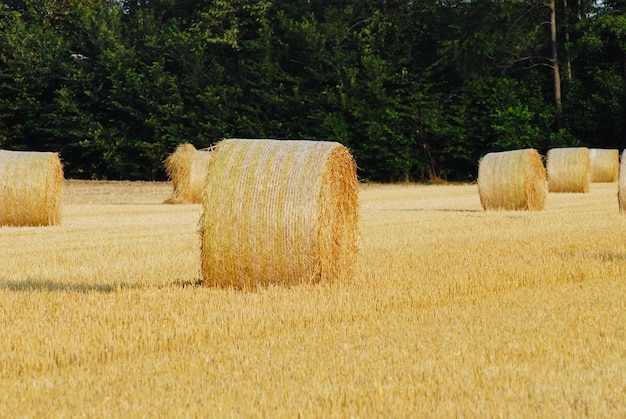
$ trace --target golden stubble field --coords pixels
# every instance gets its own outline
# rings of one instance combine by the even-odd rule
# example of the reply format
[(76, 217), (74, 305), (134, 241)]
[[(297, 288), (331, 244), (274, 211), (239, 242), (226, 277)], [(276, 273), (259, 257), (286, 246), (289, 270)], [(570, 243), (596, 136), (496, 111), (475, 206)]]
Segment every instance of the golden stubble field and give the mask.
[(171, 183), (66, 181), (62, 226), (0, 228), (0, 417), (598, 417), (626, 416), (626, 216), (618, 213), (616, 184), (592, 184), (589, 194), (549, 194), (544, 212), (482, 211), (476, 185), (363, 185), (361, 189), (361, 239), (356, 278), (353, 282), (270, 288), (252, 292), (197, 287), (199, 272), (198, 205), (161, 205), (171, 192)]

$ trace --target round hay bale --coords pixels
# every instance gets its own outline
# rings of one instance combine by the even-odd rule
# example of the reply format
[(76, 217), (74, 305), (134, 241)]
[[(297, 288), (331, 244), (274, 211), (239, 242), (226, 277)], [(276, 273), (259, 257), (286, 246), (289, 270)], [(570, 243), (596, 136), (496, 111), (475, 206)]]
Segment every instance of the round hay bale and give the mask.
[(554, 148), (549, 150), (547, 154), (547, 164), (548, 188), (549, 192), (563, 192), (588, 193), (591, 181), (591, 173), (589, 153), (589, 149), (584, 147), (573, 147), (571, 148)]
[(613, 182), (617, 181), (619, 170), (619, 150), (615, 149), (589, 149), (589, 153), (592, 176), (592, 182)]
[(622, 153), (618, 181), (618, 197), (619, 209), (620, 213), (626, 213), (626, 148)]
[(252, 289), (273, 284), (289, 285), (303, 283), (328, 282), (351, 279), (358, 246), (358, 184), (354, 159), (343, 145), (333, 142), (286, 140), (254, 140), (228, 139), (220, 142), (214, 150), (203, 195), (200, 225), (202, 280), (203, 285)]
[(163, 203), (170, 204), (200, 203), (211, 153), (209, 149), (205, 149), (197, 150), (192, 144), (187, 143), (178, 145), (176, 149), (164, 162), (166, 172), (173, 183), (173, 194)]
[(478, 185), (481, 204), (485, 210), (540, 210), (544, 208), (547, 195), (547, 187), (546, 172), (541, 157), (537, 151), (533, 149), (518, 150), (492, 153), (487, 154), (480, 160), (478, 174)]
[(58, 154), (51, 152), (10, 151), (0, 150), (0, 226), (42, 226), (57, 225), (61, 223), (63, 178), (63, 168)]

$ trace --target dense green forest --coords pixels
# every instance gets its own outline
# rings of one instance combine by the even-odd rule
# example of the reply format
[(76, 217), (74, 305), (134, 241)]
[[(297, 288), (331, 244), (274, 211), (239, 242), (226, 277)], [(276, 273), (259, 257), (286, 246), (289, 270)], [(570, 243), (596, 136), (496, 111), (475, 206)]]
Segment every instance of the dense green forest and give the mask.
[(228, 137), (333, 140), (345, 144), (356, 158), (362, 179), (381, 181), (415, 180), (472, 180), (476, 177), (478, 159), (487, 152), (532, 147), (544, 153), (551, 147), (580, 146), (623, 149), (626, 120), (626, 1), (549, 0), (437, 0), (9, 0), (0, 2), (0, 149), (60, 151), (67, 178), (164, 179), (163, 159), (184, 141), (202, 149)]

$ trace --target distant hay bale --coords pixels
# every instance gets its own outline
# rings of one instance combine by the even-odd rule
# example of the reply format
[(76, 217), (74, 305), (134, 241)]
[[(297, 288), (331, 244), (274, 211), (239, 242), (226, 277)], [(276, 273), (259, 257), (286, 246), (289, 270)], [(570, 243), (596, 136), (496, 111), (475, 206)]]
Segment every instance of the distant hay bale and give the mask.
[(63, 168), (58, 154), (51, 152), (40, 152), (12, 151), (0, 150), (0, 226), (45, 226), (61, 224), (62, 210)]
[(192, 144), (186, 143), (178, 146), (174, 152), (166, 159), (164, 163), (166, 171), (173, 184), (173, 193), (164, 203), (171, 204), (200, 203), (208, 166), (211, 154), (210, 150), (207, 149), (197, 150)]
[(574, 147), (570, 148), (554, 148), (549, 150), (547, 154), (547, 171), (549, 192), (564, 192), (585, 193), (589, 192), (591, 177), (591, 173), (589, 153), (589, 149), (584, 147)]
[(202, 282), (204, 286), (220, 286), (248, 289), (275, 284), (288, 285), (304, 283), (328, 282), (351, 279), (358, 246), (358, 186), (355, 162), (347, 149), (339, 143), (318, 141), (296, 141), (226, 139), (220, 142), (214, 150), (203, 197), (200, 223)]
[(620, 213), (626, 213), (626, 148), (622, 153), (620, 167), (619, 171), (618, 186), (618, 197), (619, 209)]
[(478, 175), (478, 185), (481, 204), (485, 210), (540, 210), (544, 208), (547, 195), (547, 187), (546, 172), (541, 157), (537, 151), (533, 149), (518, 150), (492, 153), (487, 154), (480, 160)]
[(589, 149), (590, 162), (592, 175), (592, 182), (613, 182), (617, 181), (619, 170), (619, 150), (615, 149)]

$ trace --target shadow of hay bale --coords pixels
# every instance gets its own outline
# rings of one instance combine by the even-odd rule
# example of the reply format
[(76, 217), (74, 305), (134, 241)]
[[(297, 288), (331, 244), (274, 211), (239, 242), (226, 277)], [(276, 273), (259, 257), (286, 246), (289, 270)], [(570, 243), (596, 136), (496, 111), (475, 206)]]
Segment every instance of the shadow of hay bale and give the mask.
[(11, 291), (18, 292), (30, 292), (37, 291), (60, 292), (91, 293), (110, 293), (125, 289), (129, 289), (133, 287), (126, 284), (117, 285), (111, 284), (96, 284), (74, 283), (62, 283), (49, 280), (27, 279), (20, 281), (6, 281), (0, 282), (0, 288)]

